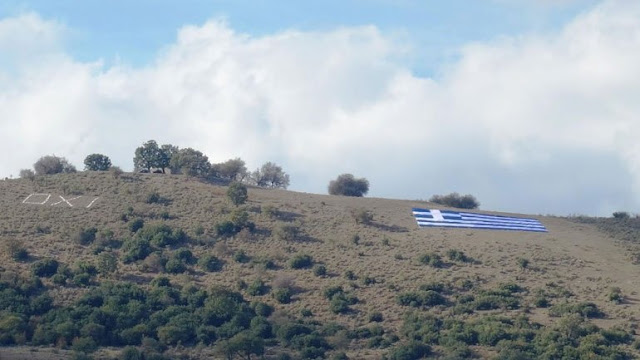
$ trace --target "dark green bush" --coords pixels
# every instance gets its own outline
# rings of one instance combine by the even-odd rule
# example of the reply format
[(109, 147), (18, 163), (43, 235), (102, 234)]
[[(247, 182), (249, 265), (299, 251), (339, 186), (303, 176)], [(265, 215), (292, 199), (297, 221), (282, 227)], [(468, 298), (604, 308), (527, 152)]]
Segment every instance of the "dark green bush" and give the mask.
[(557, 317), (567, 314), (579, 314), (587, 318), (600, 318), (604, 317), (604, 313), (598, 308), (596, 304), (589, 302), (582, 302), (580, 303), (571, 304), (569, 303), (563, 303), (552, 306), (549, 311), (549, 315)]
[(209, 254), (205, 254), (198, 260), (198, 264), (203, 270), (211, 272), (216, 272), (222, 270), (223, 264), (221, 260), (214, 256)]
[(129, 223), (128, 227), (131, 232), (134, 233), (143, 228), (144, 226), (144, 220), (141, 218), (137, 218)]
[(293, 295), (293, 291), (289, 288), (278, 288), (272, 292), (274, 299), (276, 299), (279, 303), (286, 304), (290, 303)]
[(444, 263), (440, 255), (433, 253), (426, 253), (428, 254), (424, 254), (419, 257), (419, 261), (423, 264), (428, 265), (435, 268), (440, 268), (444, 266)]
[(397, 299), (397, 303), (402, 306), (421, 307), (431, 307), (439, 305), (445, 305), (447, 302), (446, 298), (437, 292), (432, 290), (426, 290), (428, 291), (409, 292), (398, 295)]
[(50, 277), (54, 275), (57, 271), (59, 264), (55, 259), (45, 259), (35, 262), (32, 266), (32, 273), (37, 276), (42, 277)]
[(179, 259), (173, 258), (169, 260), (168, 260), (166, 264), (165, 265), (165, 270), (169, 273), (173, 274), (177, 274), (185, 272), (187, 270), (186, 265)]
[(469, 257), (462, 251), (454, 249), (451, 249), (447, 251), (447, 255), (449, 259), (449, 260), (454, 261), (462, 262), (466, 263), (473, 262), (473, 259)]
[(295, 269), (299, 269), (308, 268), (312, 266), (313, 264), (313, 260), (311, 256), (304, 254), (302, 255), (296, 255), (294, 258), (290, 259), (289, 264), (290, 268)]
[(412, 341), (404, 345), (397, 346), (387, 354), (387, 360), (416, 360), (421, 359), (431, 354), (431, 350), (430, 346), (416, 341)]
[(318, 277), (324, 276), (327, 274), (327, 270), (325, 266), (321, 264), (319, 264), (315, 266), (313, 270), (315, 276), (320, 276)]
[(122, 259), (124, 263), (129, 263), (134, 262), (139, 260), (143, 260), (153, 251), (148, 240), (143, 238), (134, 237), (129, 239), (125, 240), (122, 247), (123, 255)]
[(96, 237), (97, 229), (93, 227), (92, 228), (88, 228), (79, 230), (76, 234), (73, 239), (75, 243), (82, 245), (88, 245), (94, 242), (94, 241)]
[(374, 312), (369, 315), (369, 321), (372, 322), (382, 322), (384, 319), (382, 313), (378, 312)]
[(248, 197), (248, 193), (247, 188), (244, 184), (237, 182), (232, 182), (228, 187), (227, 192), (227, 196), (232, 203), (237, 206), (243, 204), (247, 201)]
[(239, 263), (246, 263), (250, 261), (251, 259), (245, 252), (244, 250), (238, 250), (234, 252), (233, 256), (233, 260)]
[(178, 249), (173, 253), (173, 257), (180, 260), (186, 264), (194, 264), (197, 260), (189, 249), (183, 247)]
[(265, 295), (269, 292), (270, 288), (263, 281), (259, 279), (255, 279), (247, 288), (247, 292), (249, 295), (256, 296), (260, 296)]

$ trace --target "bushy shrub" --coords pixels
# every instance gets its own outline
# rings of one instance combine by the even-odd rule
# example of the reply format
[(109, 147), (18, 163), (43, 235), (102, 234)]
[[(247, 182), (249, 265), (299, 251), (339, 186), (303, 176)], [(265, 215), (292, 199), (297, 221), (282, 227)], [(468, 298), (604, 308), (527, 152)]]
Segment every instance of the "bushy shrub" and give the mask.
[(124, 263), (130, 263), (139, 260), (144, 260), (152, 251), (149, 241), (143, 238), (134, 237), (129, 239), (125, 240), (122, 247), (123, 255), (122, 259)]
[(463, 251), (455, 249), (451, 249), (447, 251), (447, 257), (452, 261), (464, 262), (465, 263), (473, 262), (473, 259), (467, 256)]
[(168, 260), (166, 264), (165, 265), (165, 270), (169, 273), (173, 274), (177, 274), (185, 272), (187, 269), (185, 265), (181, 260), (176, 258), (171, 258), (173, 259)]
[(604, 317), (604, 313), (598, 308), (596, 304), (589, 302), (582, 302), (580, 303), (571, 304), (569, 303), (563, 303), (552, 306), (549, 311), (549, 315), (557, 317), (567, 314), (579, 314), (587, 318), (600, 318)]
[(624, 211), (617, 211), (612, 214), (613, 218), (621, 220), (629, 219), (630, 217), (629, 213)]
[(298, 226), (287, 224), (281, 224), (273, 230), (273, 234), (274, 238), (278, 240), (291, 242), (296, 241), (300, 233), (300, 229)]
[(278, 288), (272, 292), (274, 299), (280, 303), (285, 304), (291, 303), (291, 299), (293, 295), (293, 290), (289, 288)]
[(25, 261), (29, 259), (29, 254), (23, 242), (19, 240), (14, 238), (7, 239), (6, 246), (7, 252), (11, 258), (17, 261)]
[(384, 319), (382, 313), (378, 312), (374, 312), (369, 315), (369, 321), (372, 322), (382, 322)]
[(439, 305), (443, 305), (447, 303), (446, 298), (437, 292), (432, 290), (426, 290), (428, 291), (410, 292), (399, 294), (397, 298), (397, 303), (402, 306), (421, 307), (431, 307)]
[(248, 193), (247, 188), (244, 184), (237, 182), (232, 182), (228, 187), (227, 192), (227, 196), (232, 203), (237, 206), (243, 204), (247, 201), (248, 197)]
[(92, 243), (95, 239), (96, 238), (97, 228), (93, 227), (91, 228), (80, 229), (76, 234), (73, 239), (77, 244), (84, 245), (88, 245)]
[(369, 188), (369, 183), (367, 179), (363, 178), (357, 179), (351, 174), (342, 174), (337, 177), (337, 179), (330, 182), (328, 187), (328, 191), (330, 195), (337, 195), (357, 197), (362, 197), (368, 192)]
[(143, 228), (144, 224), (144, 220), (141, 218), (137, 218), (129, 223), (128, 227), (131, 232), (134, 233)]
[(240, 249), (240, 250), (235, 251), (233, 255), (233, 260), (239, 263), (245, 263), (249, 262), (251, 258), (248, 256), (244, 250)]
[(216, 272), (221, 270), (223, 265), (223, 263), (221, 260), (214, 256), (209, 254), (204, 254), (198, 261), (198, 265), (204, 270), (210, 272)]
[(613, 287), (608, 294), (608, 299), (613, 302), (617, 304), (621, 304), (624, 300), (624, 297), (620, 288), (618, 287)]
[(256, 296), (260, 296), (265, 295), (269, 292), (270, 288), (263, 281), (259, 279), (255, 279), (247, 288), (247, 292), (249, 295)]
[(435, 195), (430, 198), (429, 201), (435, 203), (452, 207), (466, 209), (475, 209), (479, 207), (479, 203), (474, 196), (469, 194), (465, 195), (461, 195), (455, 192), (447, 195)]
[(34, 275), (41, 277), (51, 277), (57, 272), (59, 264), (55, 259), (44, 259), (36, 262), (32, 265), (32, 271)]
[(262, 302), (257, 302), (253, 304), (252, 303), (252, 307), (255, 312), (258, 316), (267, 317), (268, 317), (272, 314), (274, 310), (272, 306)]
[(421, 359), (431, 354), (431, 349), (429, 345), (415, 341), (413, 341), (406, 344), (397, 346), (387, 354), (387, 360), (416, 360)]
[(423, 264), (428, 265), (435, 268), (440, 268), (444, 266), (444, 262), (442, 260), (441, 256), (435, 253), (427, 253), (425, 254), (424, 254), (419, 257), (419, 261)]
[(297, 255), (291, 259), (290, 258), (289, 264), (290, 268), (294, 269), (298, 269), (309, 268), (313, 265), (313, 260), (311, 256), (304, 254), (300, 255)]
[(319, 276), (319, 277), (324, 276), (327, 274), (327, 270), (325, 265), (319, 264), (315, 266), (313, 270), (314, 271), (314, 275)]
[(363, 209), (352, 210), (352, 215), (354, 219), (357, 224), (362, 224), (366, 225), (370, 224), (373, 220), (373, 215), (370, 211)]

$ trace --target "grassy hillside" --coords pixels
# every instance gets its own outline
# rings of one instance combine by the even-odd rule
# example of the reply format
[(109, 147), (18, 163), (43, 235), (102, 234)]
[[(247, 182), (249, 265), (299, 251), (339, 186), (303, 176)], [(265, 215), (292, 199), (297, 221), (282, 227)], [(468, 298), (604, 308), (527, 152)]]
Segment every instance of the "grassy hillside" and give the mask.
[[(185, 176), (153, 174), (125, 174), (117, 178), (108, 173), (88, 172), (0, 182), (0, 239), (2, 243), (0, 282), (0, 358), (81, 358), (85, 352), (92, 358), (123, 358), (144, 350), (149, 358), (222, 358), (260, 358), (246, 349), (263, 347), (266, 358), (411, 359), (424, 355), (436, 358), (603, 358), (620, 359), (637, 357), (640, 343), (635, 335), (639, 313), (640, 268), (633, 260), (638, 246), (627, 238), (617, 241), (599, 225), (552, 217), (539, 217), (549, 233), (448, 229), (418, 229), (412, 216), (411, 207), (441, 207), (421, 202), (368, 198), (352, 198), (250, 188), (248, 203), (237, 208), (226, 198), (227, 187), (204, 183)], [(219, 311), (236, 311), (224, 318)], [(109, 261), (116, 259), (116, 269), (110, 268)]]

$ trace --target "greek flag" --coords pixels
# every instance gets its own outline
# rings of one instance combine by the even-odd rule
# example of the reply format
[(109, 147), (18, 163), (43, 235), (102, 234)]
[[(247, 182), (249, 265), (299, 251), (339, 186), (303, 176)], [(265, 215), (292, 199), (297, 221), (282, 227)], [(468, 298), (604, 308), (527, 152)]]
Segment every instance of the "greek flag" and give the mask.
[(541, 232), (547, 232), (547, 229), (536, 219), (491, 215), (443, 210), (413, 208), (413, 213), (420, 227), (442, 227), (505, 230), (528, 231)]

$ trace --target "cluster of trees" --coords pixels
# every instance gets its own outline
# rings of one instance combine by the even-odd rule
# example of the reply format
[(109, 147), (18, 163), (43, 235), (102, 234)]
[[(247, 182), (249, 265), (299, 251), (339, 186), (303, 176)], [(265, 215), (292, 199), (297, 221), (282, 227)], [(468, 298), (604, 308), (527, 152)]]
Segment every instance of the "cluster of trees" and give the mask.
[[(154, 140), (149, 140), (136, 149), (133, 160), (135, 172), (155, 172), (166, 173), (167, 169), (173, 174), (182, 174), (205, 179), (232, 182), (247, 183), (262, 187), (287, 189), (290, 182), (290, 176), (280, 166), (272, 162), (267, 162), (253, 172), (248, 171), (245, 162), (239, 158), (231, 159), (221, 163), (211, 163), (208, 157), (201, 152), (192, 148), (182, 148), (169, 144), (160, 145)], [(18, 175), (22, 178), (33, 179), (35, 176), (77, 172), (76, 168), (65, 158), (52, 155), (42, 156), (33, 166), (33, 170), (23, 168)], [(106, 155), (94, 153), (87, 156), (84, 160), (85, 171), (106, 171), (112, 169), (122, 170), (113, 166), (110, 158)]]
[(136, 149), (133, 161), (135, 171), (151, 172), (153, 168), (164, 174), (168, 168), (172, 174), (181, 174), (214, 180), (222, 180), (232, 182), (247, 182), (261, 187), (280, 188), (287, 188), (290, 182), (289, 175), (285, 173), (281, 167), (274, 163), (267, 162), (253, 172), (249, 172), (244, 161), (239, 158), (231, 159), (222, 163), (211, 164), (206, 155), (199, 151), (191, 148), (181, 148), (169, 144), (159, 145), (153, 140), (149, 140)]

